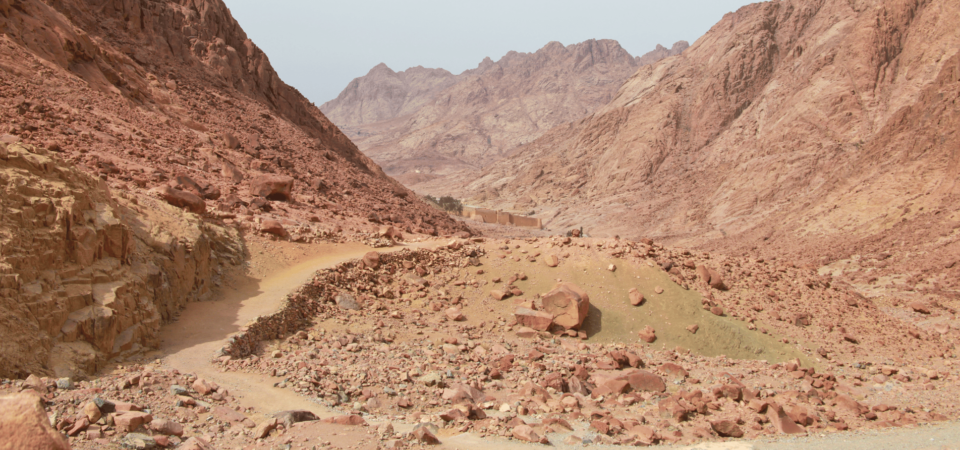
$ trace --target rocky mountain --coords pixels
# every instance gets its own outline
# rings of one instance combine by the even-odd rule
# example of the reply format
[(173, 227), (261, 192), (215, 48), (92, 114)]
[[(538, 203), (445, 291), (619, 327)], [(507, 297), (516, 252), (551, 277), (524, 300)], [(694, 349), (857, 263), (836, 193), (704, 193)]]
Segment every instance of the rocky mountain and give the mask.
[(668, 49), (659, 44), (657, 45), (655, 49), (643, 55), (636, 58), (639, 65), (644, 66), (656, 63), (663, 59), (680, 54), (689, 47), (689, 43), (686, 41), (679, 41)]
[(568, 46), (553, 41), (534, 53), (511, 52), (495, 62), (487, 57), (477, 68), (455, 75), (441, 69), (412, 68), (402, 72), (394, 72), (381, 63), (365, 76), (354, 80), (337, 98), (321, 106), (322, 110), (354, 140), (363, 152), (382, 165), (385, 171), (409, 185), (462, 171), (474, 172), (502, 158), (519, 145), (529, 142), (555, 126), (579, 119), (611, 100), (618, 87), (643, 63), (678, 53), (685, 48), (686, 42), (679, 42), (670, 50), (661, 48), (639, 59), (632, 56), (613, 40), (592, 40)]
[(96, 370), (109, 358), (157, 346), (159, 324), (173, 319), (187, 301), (206, 299), (219, 286), (222, 269), (243, 262), (245, 236), (259, 235), (300, 242), (376, 238), (377, 227), (389, 226), (406, 233), (449, 234), (467, 230), (387, 176), (303, 96), (280, 80), (265, 54), (246, 36), (221, 0), (57, 0), (1, 0), (0, 9), (0, 177), (3, 181), (0, 211), (0, 376), (24, 376), (30, 373), (81, 374)]
[(537, 212), (552, 230), (583, 226), (592, 235), (652, 236), (678, 243), (711, 245), (729, 250), (796, 256), (819, 264), (869, 252), (880, 262), (894, 253), (901, 275), (886, 284), (958, 286), (955, 275), (960, 251), (956, 231), (958, 199), (958, 95), (960, 91), (960, 5), (950, 1), (791, 0), (752, 4), (726, 16), (680, 56), (641, 68), (618, 90), (615, 99), (583, 120), (556, 128), (483, 171), (482, 175), (459, 186), (437, 185), (429, 189), (453, 192), (482, 205)]

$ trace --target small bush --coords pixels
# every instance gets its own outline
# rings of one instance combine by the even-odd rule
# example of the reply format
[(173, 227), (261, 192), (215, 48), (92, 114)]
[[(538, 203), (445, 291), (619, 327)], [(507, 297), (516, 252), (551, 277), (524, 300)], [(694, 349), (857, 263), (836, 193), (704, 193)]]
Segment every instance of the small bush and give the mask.
[(461, 201), (450, 196), (444, 196), (439, 199), (439, 205), (446, 211), (461, 214), (463, 210), (463, 205)]
[(461, 201), (450, 196), (444, 196), (437, 198), (427, 194), (422, 197), (426, 202), (434, 206), (447, 212), (462, 214), (463, 209), (463, 205)]

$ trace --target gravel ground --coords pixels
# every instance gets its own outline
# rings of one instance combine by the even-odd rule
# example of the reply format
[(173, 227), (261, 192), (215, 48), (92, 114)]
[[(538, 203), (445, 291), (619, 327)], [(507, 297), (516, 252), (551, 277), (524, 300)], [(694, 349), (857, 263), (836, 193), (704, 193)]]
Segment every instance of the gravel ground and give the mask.
[(960, 422), (955, 421), (934, 425), (920, 426), (915, 428), (882, 430), (869, 430), (802, 437), (798, 438), (784, 438), (780, 440), (763, 440), (739, 443), (726, 447), (718, 446), (708, 446), (704, 444), (691, 447), (682, 447), (689, 449), (718, 450), (724, 448), (730, 449), (777, 450), (822, 449), (867, 450), (925, 450), (960, 449)]

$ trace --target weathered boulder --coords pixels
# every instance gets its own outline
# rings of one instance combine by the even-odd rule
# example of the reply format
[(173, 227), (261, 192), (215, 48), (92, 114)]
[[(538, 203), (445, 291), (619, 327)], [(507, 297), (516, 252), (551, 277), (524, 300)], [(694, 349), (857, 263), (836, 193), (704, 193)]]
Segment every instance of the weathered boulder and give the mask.
[(806, 434), (805, 430), (797, 424), (786, 414), (781, 406), (775, 403), (768, 403), (767, 412), (767, 417), (779, 432), (783, 434)]
[(261, 223), (260, 231), (271, 234), (281, 237), (286, 236), (286, 231), (282, 225), (278, 220), (272, 219), (263, 219)]
[(640, 339), (647, 343), (651, 343), (656, 340), (656, 336), (655, 331), (651, 326), (647, 325), (638, 333)]
[(9, 449), (43, 450), (54, 449), (69, 449), (70, 446), (65, 437), (53, 428), (43, 408), (41, 397), (36, 394), (26, 392), (10, 396), (0, 397), (0, 448)]
[(362, 259), (362, 264), (366, 267), (374, 269), (378, 268), (380, 264), (380, 254), (374, 251), (371, 251), (364, 255)]
[(403, 240), (403, 234), (393, 226), (381, 226), (379, 230), (379, 237), (385, 237), (396, 240)]
[(334, 299), (335, 302), (340, 309), (349, 310), (359, 310), (360, 306), (356, 299), (352, 294), (345, 292), (336, 295)]
[(518, 307), (514, 313), (519, 325), (529, 327), (535, 330), (544, 331), (548, 330), (553, 321), (553, 315), (542, 311), (535, 311), (531, 309), (522, 307)]
[(125, 412), (114, 414), (114, 422), (117, 429), (121, 431), (130, 432), (136, 431), (138, 429), (143, 425), (151, 422), (153, 418), (151, 414), (137, 411), (129, 411)]
[(250, 194), (272, 200), (283, 201), (289, 201), (292, 197), (292, 191), (294, 180), (292, 177), (272, 174), (263, 174), (253, 178), (250, 182), (249, 187)]
[(182, 425), (172, 420), (160, 419), (154, 419), (148, 424), (148, 428), (162, 435), (169, 435), (182, 436), (184, 431)]
[(628, 381), (632, 389), (639, 392), (666, 392), (666, 386), (662, 378), (650, 372), (642, 370), (639, 370), (629, 375)]
[(330, 417), (322, 420), (322, 422), (335, 424), (340, 425), (357, 426), (362, 425), (366, 425), (367, 423), (361, 416), (354, 414), (349, 415), (345, 415)]
[(460, 308), (456, 307), (453, 307), (446, 309), (445, 314), (448, 319), (452, 321), (462, 321), (466, 320), (466, 319), (462, 312)]
[(236, 136), (229, 132), (225, 132), (222, 136), (223, 141), (226, 148), (233, 150), (240, 148), (240, 140)]
[(645, 300), (643, 294), (639, 292), (636, 288), (631, 288), (628, 294), (631, 305), (635, 306), (639, 306), (643, 304)]
[(279, 423), (283, 423), (286, 429), (291, 429), (293, 424), (295, 423), (321, 420), (314, 413), (304, 410), (290, 410), (288, 411), (283, 411), (275, 413), (273, 415)]
[(174, 188), (167, 185), (163, 185), (150, 190), (157, 194), (161, 199), (174, 206), (182, 208), (194, 213), (200, 214), (206, 211), (206, 205), (204, 200), (200, 197), (189, 192)]
[(710, 422), (712, 428), (719, 435), (725, 437), (732, 437), (737, 438), (741, 437), (745, 434), (740, 427), (733, 420), (721, 420)]
[(198, 378), (193, 382), (192, 386), (196, 391), (202, 395), (207, 395), (217, 390), (219, 387), (216, 383), (206, 380), (202, 378)]
[(524, 424), (522, 425), (518, 425), (512, 429), (512, 436), (516, 439), (533, 443), (540, 443), (545, 444), (549, 443), (546, 437), (542, 437), (535, 432), (529, 425)]
[(506, 298), (510, 296), (511, 295), (507, 292), (503, 290), (491, 290), (490, 293), (491, 297), (496, 300), (501, 301)]
[(573, 329), (578, 330), (588, 315), (590, 303), (588, 294), (575, 284), (567, 282), (560, 282), (553, 289), (542, 297), (543, 310), (553, 316), (553, 322), (557, 325), (566, 329)]

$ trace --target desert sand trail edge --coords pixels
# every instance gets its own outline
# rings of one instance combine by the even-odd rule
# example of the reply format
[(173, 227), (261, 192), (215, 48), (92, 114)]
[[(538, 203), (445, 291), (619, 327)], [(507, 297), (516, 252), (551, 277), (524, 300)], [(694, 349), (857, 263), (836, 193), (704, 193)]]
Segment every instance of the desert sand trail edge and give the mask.
[(336, 415), (322, 406), (291, 391), (274, 387), (275, 380), (264, 376), (221, 371), (211, 364), (216, 352), (232, 334), (257, 317), (272, 314), (278, 310), (287, 294), (292, 292), (308, 281), (319, 270), (332, 267), (342, 262), (361, 257), (369, 251), (394, 252), (407, 248), (428, 247), (441, 245), (436, 241), (376, 249), (357, 243), (333, 244), (320, 244), (314, 248), (314, 254), (288, 267), (277, 270), (260, 279), (223, 288), (215, 300), (190, 303), (181, 313), (179, 320), (163, 326), (161, 330), (162, 348), (155, 354), (167, 366), (217, 383), (235, 394), (243, 406), (252, 407), (262, 414), (294, 409), (309, 410), (321, 417)]

